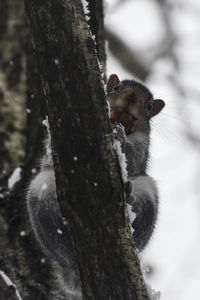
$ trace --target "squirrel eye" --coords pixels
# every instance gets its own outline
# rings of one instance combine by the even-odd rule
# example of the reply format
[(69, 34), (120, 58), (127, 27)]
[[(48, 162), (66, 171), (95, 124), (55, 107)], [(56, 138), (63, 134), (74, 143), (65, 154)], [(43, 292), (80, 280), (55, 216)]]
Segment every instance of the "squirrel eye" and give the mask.
[(119, 90), (120, 86), (119, 84), (118, 84), (114, 86), (112, 90), (112, 91), (116, 91)]
[(153, 107), (153, 103), (148, 103), (146, 107), (147, 112), (150, 113), (152, 111)]

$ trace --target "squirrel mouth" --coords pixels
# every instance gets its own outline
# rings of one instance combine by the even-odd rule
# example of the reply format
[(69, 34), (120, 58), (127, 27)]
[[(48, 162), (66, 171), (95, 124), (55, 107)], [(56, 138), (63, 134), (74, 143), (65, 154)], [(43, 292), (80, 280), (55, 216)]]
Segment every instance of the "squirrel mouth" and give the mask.
[(122, 124), (123, 127), (124, 125), (124, 130), (127, 135), (132, 134), (136, 129), (136, 123), (138, 120), (138, 118), (137, 117), (132, 115), (126, 111), (121, 108), (115, 109), (114, 107), (111, 111), (110, 116), (112, 124), (113, 123), (118, 123)]
[(130, 127), (132, 128), (128, 127), (126, 128), (125, 126), (125, 131), (127, 135), (129, 135), (135, 132), (135, 127)]

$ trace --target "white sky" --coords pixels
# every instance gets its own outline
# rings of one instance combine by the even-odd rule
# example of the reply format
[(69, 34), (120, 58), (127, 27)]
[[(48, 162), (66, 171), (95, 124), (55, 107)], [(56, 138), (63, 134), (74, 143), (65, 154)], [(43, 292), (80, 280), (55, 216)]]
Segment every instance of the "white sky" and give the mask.
[[(199, 180), (200, 152), (198, 146), (190, 142), (184, 133), (186, 128), (191, 127), (194, 133), (200, 136), (200, 50), (200, 1), (170, 0), (171, 4), (177, 4), (171, 13), (171, 25), (178, 38), (175, 49), (180, 63), (178, 70), (174, 70), (171, 60), (162, 58), (152, 66), (152, 72), (147, 81), (148, 86), (156, 98), (162, 98), (166, 103), (166, 107), (163, 112), (153, 120), (151, 144), (151, 159), (148, 172), (157, 180), (160, 193), (160, 213), (156, 231), (151, 242), (143, 254), (143, 261), (151, 266), (155, 272), (147, 280), (155, 290), (160, 290), (162, 295), (161, 300), (200, 300), (200, 206), (199, 197), (200, 193)], [(149, 49), (153, 49), (162, 39), (165, 32), (163, 19), (161, 17), (160, 10), (152, 0), (121, 1), (122, 4), (114, 6), (118, 1), (106, 0), (106, 14), (105, 23), (107, 27), (119, 35), (124, 42), (134, 50), (144, 55)], [(116, 73), (123, 79), (133, 77), (108, 53), (108, 63), (107, 74)], [(169, 76), (175, 74), (180, 85), (185, 89), (185, 95), (180, 95)], [(195, 8), (191, 4), (195, 4)]]

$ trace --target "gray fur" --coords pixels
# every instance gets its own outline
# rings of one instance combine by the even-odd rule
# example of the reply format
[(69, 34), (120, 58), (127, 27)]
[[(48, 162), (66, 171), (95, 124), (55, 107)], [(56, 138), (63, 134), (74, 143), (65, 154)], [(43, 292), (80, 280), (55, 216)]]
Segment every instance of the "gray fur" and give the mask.
[(29, 187), (27, 195), (27, 203), (30, 220), (36, 237), (55, 268), (59, 283), (61, 286), (68, 300), (80, 300), (82, 299), (79, 275), (73, 252), (72, 245), (66, 222), (62, 217), (56, 194), (56, 190), (55, 179), (51, 154), (51, 151), (49, 147), (49, 141), (47, 141), (47, 150), (45, 155), (41, 161), (41, 170), (37, 176), (32, 181)]
[[(61, 214), (60, 208), (57, 200), (55, 180), (50, 143), (50, 139), (46, 139), (46, 152), (41, 161), (41, 169), (38, 175), (31, 181), (27, 195), (27, 203), (31, 224), (37, 239), (40, 243), (45, 252), (56, 269), (56, 273), (62, 288), (68, 300), (81, 300), (82, 296), (79, 275), (74, 256), (70, 236), (66, 225)], [(136, 213), (136, 217), (132, 224), (135, 233), (133, 233), (136, 246), (140, 251), (145, 247), (152, 233), (156, 219), (157, 213), (158, 201), (157, 190), (153, 179), (145, 174), (148, 156), (149, 142), (149, 135), (144, 133), (137, 132), (132, 135), (126, 136), (122, 131), (122, 127), (118, 126), (116, 138), (121, 141), (122, 149), (125, 153), (128, 162), (127, 166), (129, 185), (127, 185), (127, 202), (132, 206), (132, 210)]]
[(158, 194), (156, 185), (154, 181), (150, 176), (146, 175), (143, 175), (132, 178), (128, 178), (131, 185), (131, 193), (127, 197), (127, 202), (132, 206), (132, 210), (136, 215), (135, 219), (131, 225), (134, 230), (133, 234), (135, 243), (138, 250), (141, 251), (145, 248), (153, 232), (157, 218), (158, 208)]
[(155, 181), (151, 177), (146, 174), (147, 165), (149, 153), (149, 132), (137, 132), (131, 135), (125, 136), (124, 140), (122, 143), (122, 149), (125, 153), (127, 160), (127, 166), (129, 191), (126, 193), (127, 197), (127, 201), (132, 207), (132, 211), (136, 213), (136, 217), (131, 225), (134, 230), (133, 234), (135, 243), (138, 250), (141, 251), (145, 248), (153, 232), (157, 218), (158, 210), (158, 193)]

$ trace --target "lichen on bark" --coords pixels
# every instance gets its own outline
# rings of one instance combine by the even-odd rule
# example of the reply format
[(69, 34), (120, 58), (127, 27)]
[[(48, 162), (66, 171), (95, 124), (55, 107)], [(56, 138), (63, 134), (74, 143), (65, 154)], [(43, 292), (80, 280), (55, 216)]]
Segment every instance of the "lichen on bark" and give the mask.
[(22, 163), (24, 157), (26, 118), (26, 99), (25, 95), (26, 91), (25, 78), (25, 61), (24, 38), (26, 30), (24, 17), (23, 1), (18, 0), (12, 1), (2, 2), (0, 16), (3, 23), (4, 32), (1, 32), (0, 39), (0, 113), (0, 141), (1, 147), (0, 154), (1, 158), (0, 163), (0, 183), (6, 185), (6, 181), (8, 177), (15, 168)]

